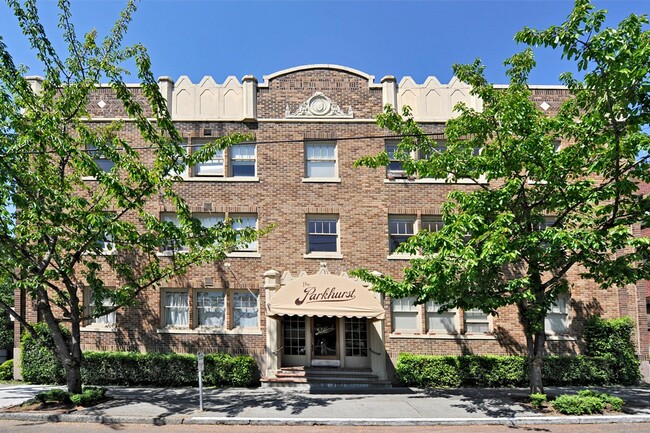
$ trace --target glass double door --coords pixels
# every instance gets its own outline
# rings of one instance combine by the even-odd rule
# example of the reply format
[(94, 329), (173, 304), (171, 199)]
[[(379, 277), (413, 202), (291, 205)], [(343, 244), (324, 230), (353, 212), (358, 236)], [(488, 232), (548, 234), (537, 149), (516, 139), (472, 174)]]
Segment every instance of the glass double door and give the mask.
[(316, 317), (284, 316), (283, 321), (283, 347), (282, 366), (328, 366), (332, 367), (349, 366), (365, 366), (368, 361), (368, 332), (367, 319), (358, 319), (327, 317)]

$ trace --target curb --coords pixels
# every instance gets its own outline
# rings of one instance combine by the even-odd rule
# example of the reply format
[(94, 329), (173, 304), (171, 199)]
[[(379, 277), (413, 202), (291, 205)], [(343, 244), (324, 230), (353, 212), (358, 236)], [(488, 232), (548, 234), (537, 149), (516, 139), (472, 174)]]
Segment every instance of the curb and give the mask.
[(319, 425), (328, 426), (438, 426), (502, 425), (515, 426), (554, 424), (601, 424), (624, 423), (650, 423), (650, 415), (637, 415), (593, 416), (491, 418), (378, 418), (372, 419), (350, 418), (260, 418), (195, 416), (187, 417), (179, 416), (157, 417), (88, 415), (33, 413), (0, 413), (0, 420), (6, 420), (55, 423), (60, 422), (72, 423), (121, 424), (165, 425), (238, 425), (307, 426)]

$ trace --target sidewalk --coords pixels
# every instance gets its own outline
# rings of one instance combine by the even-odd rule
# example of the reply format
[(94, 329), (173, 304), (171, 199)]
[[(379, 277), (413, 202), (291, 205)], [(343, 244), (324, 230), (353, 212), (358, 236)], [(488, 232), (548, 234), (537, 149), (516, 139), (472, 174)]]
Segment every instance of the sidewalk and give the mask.
[[(613, 387), (600, 389), (625, 399), (624, 414), (617, 415), (572, 417), (566, 416), (549, 416), (535, 412), (520, 404), (527, 401), (528, 389), (473, 389), (425, 390), (397, 388), (383, 394), (349, 393), (310, 393), (304, 390), (256, 388), (204, 389), (204, 412), (199, 411), (198, 388), (139, 388), (109, 387), (109, 394), (114, 399), (97, 406), (66, 414), (35, 412), (22, 413), (0, 412), (0, 419), (7, 419), (31, 421), (86, 422), (128, 424), (256, 424), (279, 425), (456, 425), (501, 424), (513, 425), (629, 422), (650, 423), (650, 385), (630, 388)], [(0, 387), (0, 405), (6, 407), (9, 400), (5, 396), (10, 394), (33, 395), (44, 388), (39, 386)], [(547, 394), (576, 393), (578, 388), (547, 388)]]

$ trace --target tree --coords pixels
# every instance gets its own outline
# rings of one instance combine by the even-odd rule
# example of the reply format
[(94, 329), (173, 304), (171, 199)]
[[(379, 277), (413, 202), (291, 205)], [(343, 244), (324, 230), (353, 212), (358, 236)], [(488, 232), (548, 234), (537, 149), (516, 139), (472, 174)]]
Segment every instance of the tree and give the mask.
[[(126, 306), (136, 305), (138, 294), (188, 270), (191, 266), (220, 260), (231, 247), (257, 238), (255, 229), (235, 230), (229, 221), (205, 228), (192, 216), (186, 203), (174, 188), (176, 175), (188, 166), (208, 160), (219, 149), (250, 137), (241, 133), (218, 139), (188, 156), (181, 145), (182, 138), (173, 125), (166, 103), (150, 70), (150, 60), (143, 45), (121, 46), (136, 6), (129, 0), (111, 31), (100, 42), (94, 29), (79, 40), (72, 23), (69, 1), (59, 0), (59, 28), (68, 50), (66, 58), (59, 55), (40, 24), (36, 2), (7, 0), (44, 70), (40, 85), (33, 88), (24, 76), (27, 70), (14, 64), (6, 46), (0, 38), (0, 281), (5, 281), (10, 290), (18, 289), (30, 297), (52, 333), (58, 357), (66, 369), (68, 391), (81, 393), (80, 368), (82, 361), (80, 324)], [(107, 81), (128, 116), (128, 121), (94, 124), (88, 108), (89, 98), (101, 80)], [(148, 204), (154, 199), (175, 207), (178, 223), (160, 221)], [(123, 64), (135, 63), (144, 103), (125, 85)], [(28, 331), (38, 338), (29, 322), (0, 297), (0, 304)], [(141, 136), (139, 148), (133, 145), (124, 137), (127, 129)], [(165, 257), (158, 254), (163, 244), (184, 252)], [(91, 294), (92, 308), (83, 308), (83, 289)], [(104, 284), (111, 272), (120, 283), (117, 288)], [(63, 323), (71, 330), (71, 339), (66, 339), (58, 326)]]
[[(633, 237), (631, 226), (649, 223), (650, 197), (639, 195), (638, 182), (650, 180), (648, 153), (650, 138), (643, 130), (650, 122), (650, 32), (642, 28), (649, 22), (645, 17), (632, 15), (613, 28), (604, 28), (605, 11), (594, 11), (588, 0), (576, 0), (574, 9), (563, 24), (542, 31), (525, 28), (514, 37), (530, 47), (506, 61), (509, 87), (496, 88), (485, 80), (480, 60), (470, 65), (454, 65), (454, 72), (484, 103), (479, 112), (460, 104), (458, 117), (448, 121), (445, 132), (447, 149), (441, 152), (405, 109), (402, 116), (389, 106), (378, 119), (379, 125), (403, 137), (397, 154), (409, 174), (417, 173), (423, 177), (475, 180), (475, 187), (451, 192), (442, 210), (444, 227), (436, 233), (422, 231), (400, 246), (400, 251), (414, 255), (401, 280), (371, 274), (367, 269), (355, 272), (377, 289), (394, 297), (416, 296), (419, 303), (432, 299), (442, 305), (442, 310), (457, 307), (497, 314), (499, 308), (515, 304), (526, 337), (531, 392), (543, 392), (542, 365), (545, 343), (545, 314), (556, 300), (571, 290), (570, 272), (592, 280), (603, 289), (635, 282), (649, 275), (648, 259), (650, 239)], [(560, 77), (572, 96), (563, 103), (556, 116), (546, 116), (532, 101), (527, 79), (535, 63), (530, 45), (561, 49), (563, 57), (575, 62), (582, 80), (567, 72)], [(358, 160), (357, 165), (379, 167), (388, 164), (387, 153)], [(416, 150), (429, 157), (415, 160), (408, 156)]]

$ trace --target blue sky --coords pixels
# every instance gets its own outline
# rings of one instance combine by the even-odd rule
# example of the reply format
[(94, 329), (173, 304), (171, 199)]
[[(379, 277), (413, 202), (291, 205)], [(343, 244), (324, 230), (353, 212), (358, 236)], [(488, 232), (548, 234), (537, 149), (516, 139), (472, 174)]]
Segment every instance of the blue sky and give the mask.
[[(524, 26), (542, 28), (561, 23), (571, 10), (573, 2), (569, 0), (395, 1), (244, 1), (205, 0), (187, 1), (141, 0), (126, 41), (143, 43), (149, 49), (155, 75), (176, 78), (186, 74), (196, 83), (205, 75), (211, 75), (220, 83), (230, 74), (240, 78), (249, 73), (259, 78), (285, 68), (314, 63), (328, 63), (348, 66), (375, 76), (378, 82), (384, 75), (411, 76), (420, 83), (433, 74), (443, 83), (452, 77), (452, 63), (468, 63), (479, 57), (486, 63), (488, 80), (497, 83), (505, 83), (503, 60), (523, 48), (513, 41), (513, 34)], [(95, 27), (102, 35), (109, 30), (124, 1), (72, 0), (73, 20), (80, 33)], [(0, 32), (16, 63), (28, 65), (32, 74), (38, 74), (39, 68), (8, 6), (0, 3)], [(537, 50), (538, 67), (531, 77), (531, 82), (538, 84), (558, 84), (558, 75), (572, 67), (560, 60), (560, 52), (548, 50)], [(631, 13), (650, 13), (650, 0), (609, 0), (594, 2), (598, 9), (608, 9), (608, 24), (614, 24)], [(57, 41), (56, 16), (56, 1), (39, 1), (41, 17), (53, 40)]]

